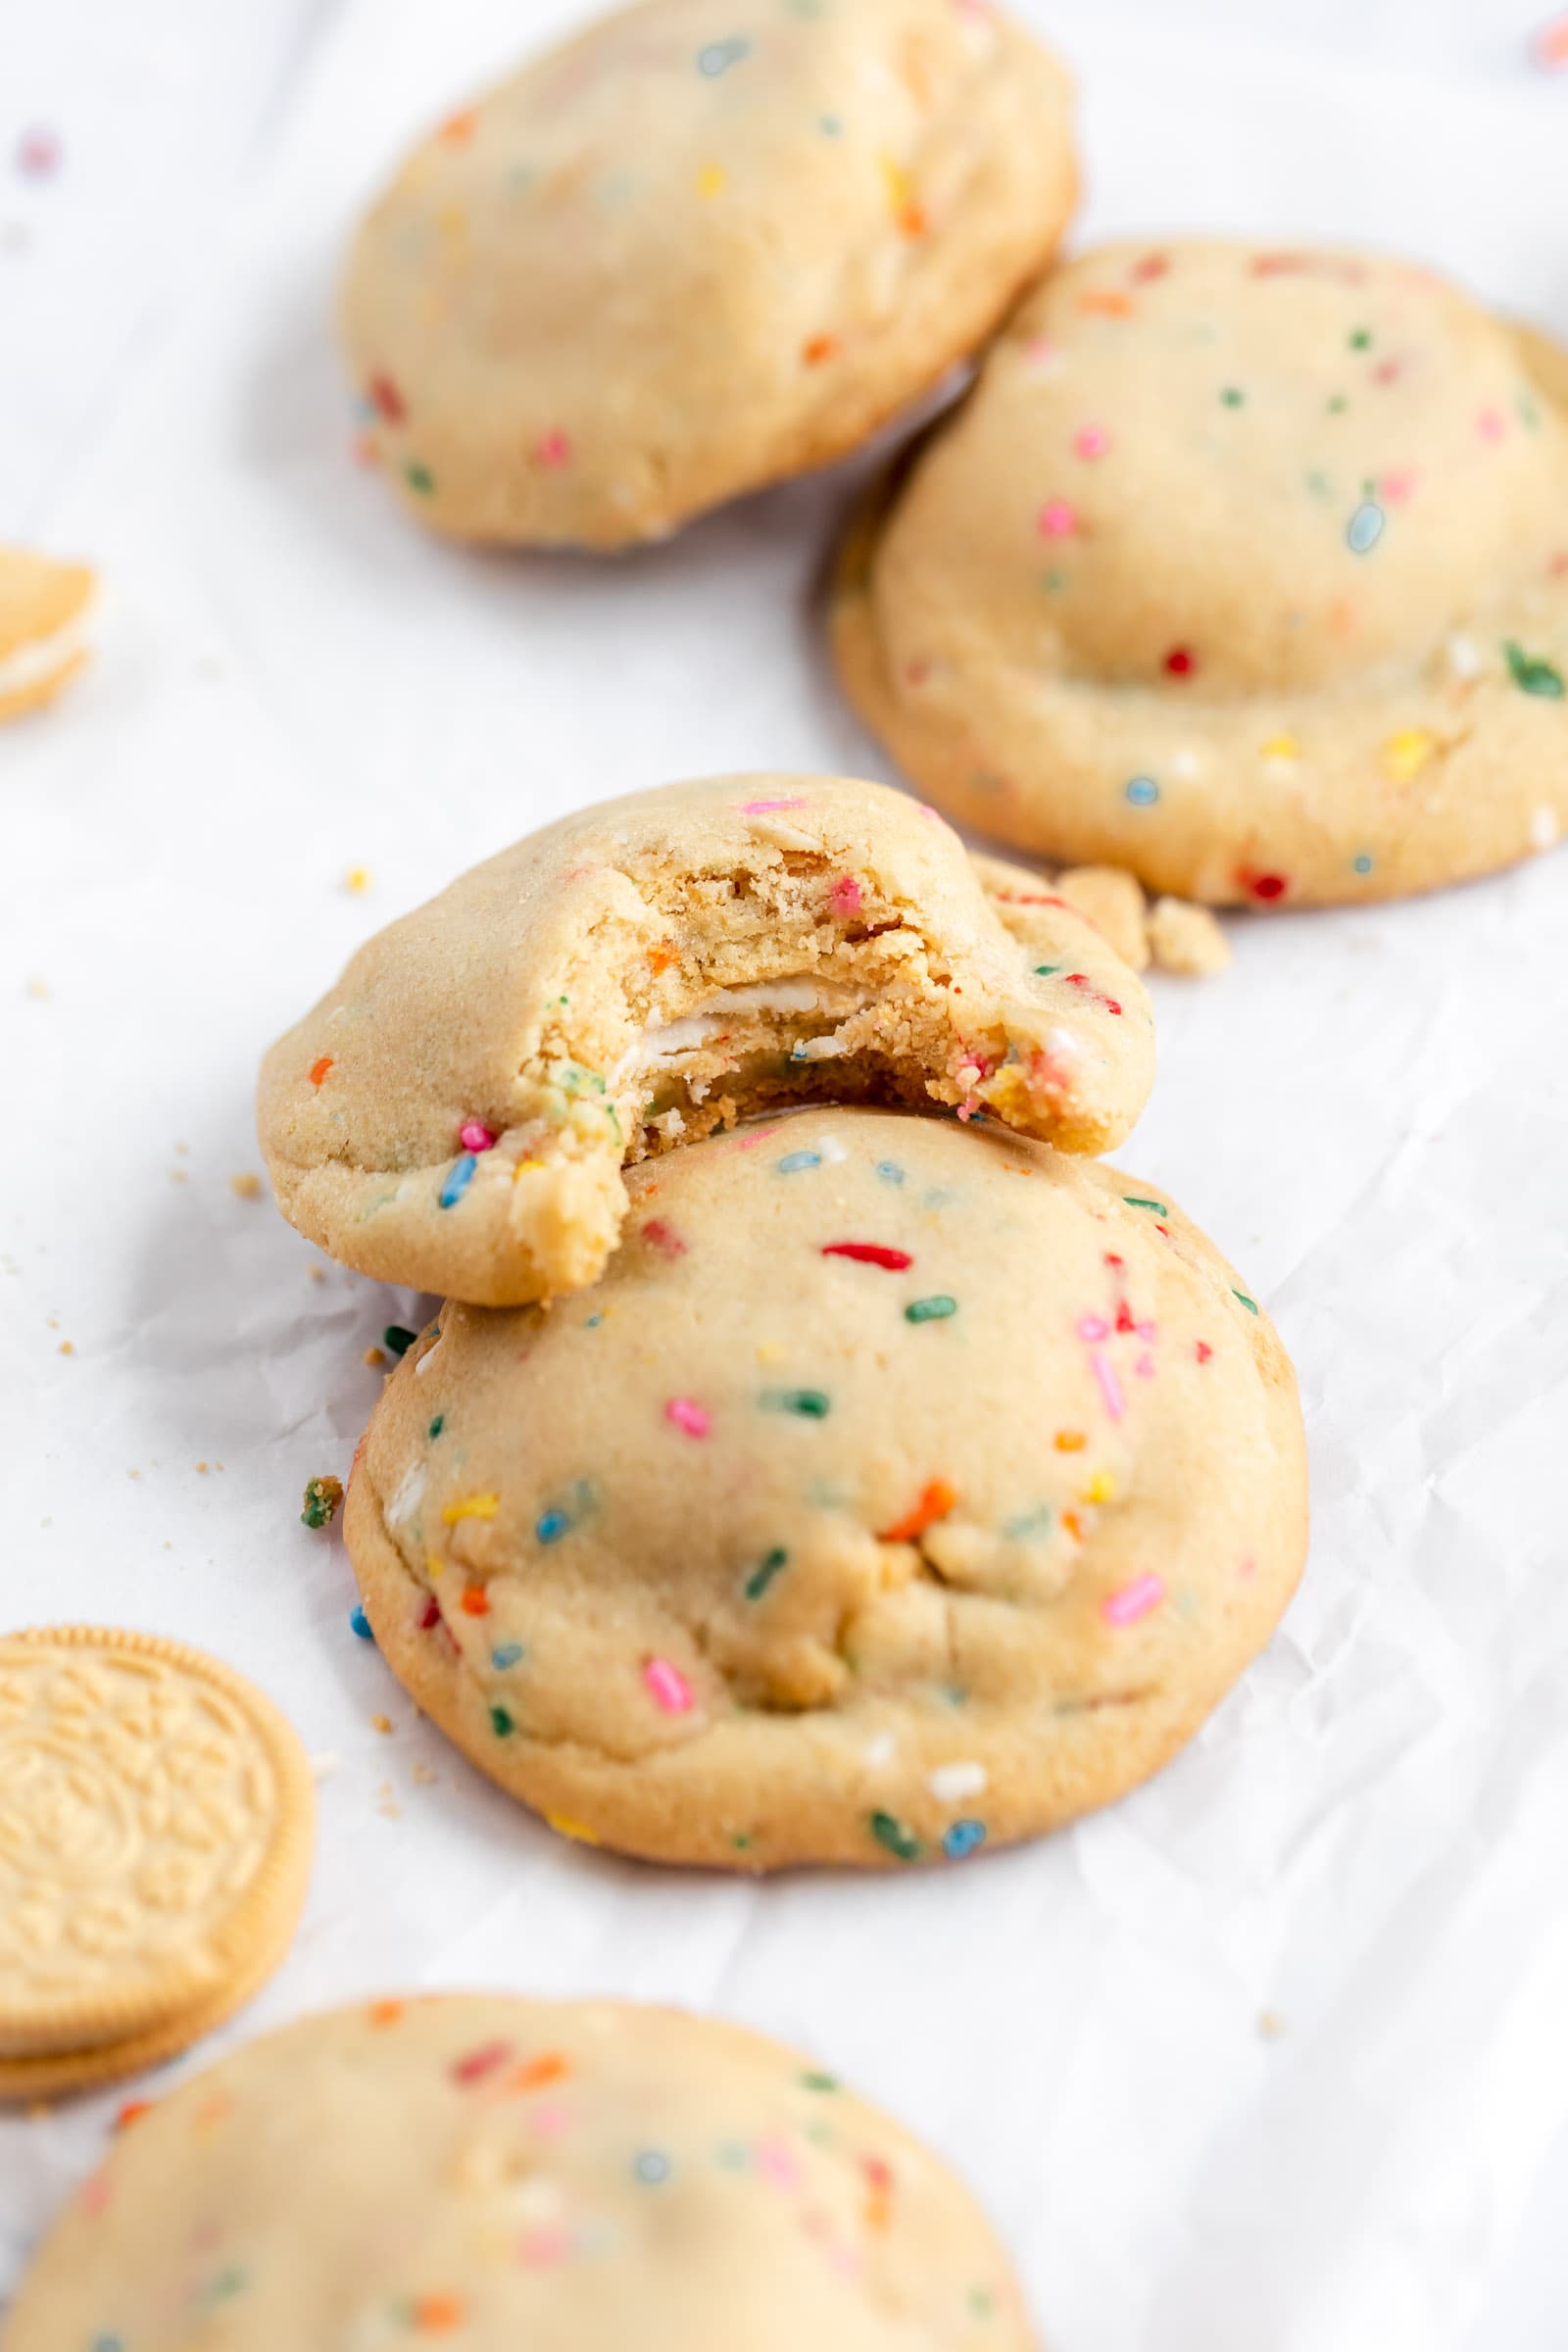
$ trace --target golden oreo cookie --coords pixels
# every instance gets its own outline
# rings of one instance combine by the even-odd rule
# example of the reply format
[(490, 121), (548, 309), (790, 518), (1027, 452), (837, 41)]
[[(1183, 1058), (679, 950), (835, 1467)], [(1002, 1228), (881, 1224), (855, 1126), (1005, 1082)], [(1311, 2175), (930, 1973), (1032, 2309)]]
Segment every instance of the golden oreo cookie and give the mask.
[(308, 1759), (288, 1724), (262, 1694), (219, 1662), (158, 1637), (78, 1627), (29, 1630), (0, 1642), (0, 2095), (27, 2095), (132, 2070), (172, 2054), (238, 2006), (280, 1959), (302, 1907), (314, 1839), (314, 1790)]

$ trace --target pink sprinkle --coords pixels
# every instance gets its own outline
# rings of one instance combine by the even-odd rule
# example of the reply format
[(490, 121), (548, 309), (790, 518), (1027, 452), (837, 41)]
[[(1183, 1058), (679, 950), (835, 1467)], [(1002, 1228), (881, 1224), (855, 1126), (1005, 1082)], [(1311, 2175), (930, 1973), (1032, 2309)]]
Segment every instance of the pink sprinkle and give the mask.
[(1027, 357), (1034, 366), (1043, 367), (1051, 365), (1057, 356), (1056, 348), (1048, 337), (1038, 335), (1030, 338), (1025, 347)]
[(1150, 1343), (1153, 1343), (1157, 1337), (1157, 1324), (1152, 1321), (1138, 1321), (1133, 1327), (1139, 1337)]
[(828, 2246), (825, 2250), (826, 2259), (830, 2267), (847, 2279), (858, 2279), (862, 2268), (861, 2258), (856, 2249), (836, 2243)]
[(111, 2194), (111, 2180), (105, 2173), (92, 2175), (80, 2188), (78, 2203), (84, 2212), (95, 2215), (100, 2213), (109, 2205)]
[(1406, 468), (1393, 470), (1384, 476), (1380, 485), (1383, 498), (1391, 504), (1402, 504), (1412, 496), (1419, 478), (1415, 469)]
[(741, 805), (740, 813), (754, 815), (776, 811), (799, 809), (808, 806), (806, 799), (798, 798), (760, 799)]
[(1490, 408), (1481, 412), (1477, 418), (1478, 429), (1483, 439), (1494, 443), (1502, 439), (1505, 428), (1504, 419), (1497, 410)]
[(469, 1119), (463, 1124), (459, 1132), (459, 1139), (466, 1151), (476, 1153), (481, 1153), (493, 1148), (496, 1140), (495, 1133), (477, 1119)]
[(678, 1396), (669, 1399), (665, 1406), (665, 1419), (691, 1437), (701, 1439), (709, 1436), (711, 1426), (710, 1417), (707, 1410), (690, 1397)]
[(687, 1246), (683, 1239), (662, 1219), (650, 1218), (641, 1229), (643, 1237), (664, 1256), (673, 1260), (686, 1254)]
[(1106, 1356), (1097, 1348), (1091, 1351), (1091, 1360), (1109, 1417), (1114, 1421), (1119, 1421), (1125, 1413), (1125, 1400), (1114, 1369)]
[(776, 2186), (791, 2188), (799, 2184), (802, 2175), (799, 2160), (786, 2142), (776, 2137), (759, 2141), (756, 2152), (757, 2168), (763, 2177)]
[(1137, 1360), (1134, 1368), (1137, 1375), (1142, 1378), (1151, 1378), (1154, 1376), (1156, 1367), (1152, 1355), (1145, 1351)]
[(746, 1152), (754, 1149), (762, 1141), (778, 1132), (778, 1125), (774, 1123), (737, 1139), (732, 1148), (738, 1152)]
[(677, 1715), (690, 1711), (695, 1703), (691, 1688), (679, 1670), (668, 1660), (655, 1657), (644, 1665), (642, 1677), (645, 1686), (657, 1705), (665, 1713)]
[(560, 2224), (532, 2230), (520, 2240), (517, 2251), (518, 2262), (528, 2268), (548, 2268), (565, 2259), (570, 2250), (570, 2236), (566, 2229)]
[(451, 2079), (462, 2084), (468, 2084), (482, 2080), (507, 2063), (514, 2054), (514, 2044), (507, 2040), (496, 2040), (481, 2045), (455, 2061), (449, 2069)]
[(1096, 425), (1089, 425), (1080, 429), (1074, 437), (1072, 446), (1076, 455), (1083, 460), (1096, 460), (1105, 455), (1110, 448), (1110, 438), (1105, 428)]
[(540, 2136), (551, 2138), (560, 2136), (567, 2131), (571, 2120), (569, 2111), (564, 2104), (544, 2102), (533, 2106), (530, 2117), (531, 2129)]
[(1110, 1327), (1102, 1318), (1093, 1315), (1084, 1315), (1076, 1326), (1078, 1336), (1087, 1343), (1098, 1343), (1109, 1336)]
[(1101, 1614), (1108, 1624), (1122, 1629), (1134, 1624), (1161, 1603), (1165, 1591), (1162, 1579), (1154, 1573), (1146, 1573), (1104, 1596), (1101, 1603)]
[(1049, 538), (1063, 538), (1075, 535), (1078, 528), (1078, 518), (1076, 510), (1069, 501), (1057, 499), (1049, 502), (1041, 509), (1038, 518), (1038, 526), (1041, 534)]
[(982, 1112), (983, 1106), (978, 1096), (972, 1096), (958, 1106), (956, 1114), (960, 1123), (965, 1123)]
[(862, 901), (861, 888), (858, 880), (851, 876), (845, 876), (835, 883), (829, 895), (829, 903), (835, 912), (841, 915), (852, 914), (859, 910)]
[(57, 134), (46, 126), (38, 125), (25, 130), (17, 144), (16, 157), (18, 169), (28, 177), (40, 178), (52, 175), (59, 168), (62, 158), (61, 142)]
[(535, 446), (534, 454), (536, 462), (543, 467), (557, 469), (569, 463), (572, 453), (570, 437), (563, 430), (551, 430), (541, 436)]
[(1250, 1581), (1255, 1574), (1255, 1559), (1250, 1554), (1241, 1562), (1238, 1573), (1242, 1581)]

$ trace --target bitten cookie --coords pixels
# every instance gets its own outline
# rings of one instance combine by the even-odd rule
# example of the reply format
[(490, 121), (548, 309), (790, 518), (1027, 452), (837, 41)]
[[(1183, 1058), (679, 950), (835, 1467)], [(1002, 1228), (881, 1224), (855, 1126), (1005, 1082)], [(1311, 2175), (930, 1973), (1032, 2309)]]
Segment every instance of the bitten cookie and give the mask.
[(625, 1216), (622, 1162), (704, 1134), (764, 1104), (811, 1094), (949, 1104), (965, 1117), (983, 1110), (1072, 1150), (1098, 1151), (1121, 1139), (1143, 1107), (1152, 1076), (1152, 1029), (1145, 991), (1095, 928), (1055, 899), (988, 901), (958, 839), (937, 815), (883, 786), (816, 776), (755, 776), (669, 787), (586, 810), (518, 843), (366, 944), (327, 998), (267, 1055), (260, 1094), (260, 1135), (280, 1207), (304, 1233), (355, 1269), (484, 1304), (516, 1303), (573, 1289), (597, 1277)]
[(879, 491), (846, 544), (832, 620), (838, 660), (850, 697), (912, 777), (965, 822), (1047, 856), (1131, 866), (1152, 889), (1262, 906), (1392, 897), (1478, 875), (1557, 842), (1568, 816), (1568, 358), (1489, 315), (1427, 270), (1374, 256), (1211, 242), (1104, 248), (1052, 275), (1021, 304), (986, 362), (974, 394)]
[(596, 24), (455, 115), (415, 153), (360, 230), (343, 292), (344, 337), (373, 441), (400, 498), (426, 524), (467, 540), (607, 548), (663, 536), (697, 512), (847, 452), (974, 349), (1055, 250), (1076, 195), (1068, 79), (1058, 61), (979, 0), (856, 0), (853, 8), (740, 0), (651, 0)]
[(0, 1641), (0, 2097), (24, 2097), (124, 2074), (168, 2057), (230, 2015), (276, 1967), (294, 1932), (304, 1898), (314, 1838), (314, 1788), (309, 1763), (289, 1725), (258, 1690), (218, 1661), (158, 1637), (74, 1627), (30, 1630)]
[(390, 1381), (363, 1443), (345, 1503), (345, 1537), (376, 1641), (416, 1702), (491, 1777), (566, 1832), (658, 1860), (756, 1871), (808, 1861), (900, 1866), (1037, 1835), (1110, 1800), (1154, 1770), (1193, 1733), (1271, 1633), (1302, 1567), (1306, 1525), (1301, 1424), (1292, 1367), (1259, 1305), (1162, 1194), (1102, 1165), (934, 1118), (815, 1107), (636, 1168), (623, 1245), (595, 1289), (555, 1306), (497, 1315), (450, 1305)]
[(19, 549), (0, 546), (0, 721), (16, 718), (49, 704), (85, 664), (88, 658), (91, 620), (96, 592), (95, 574), (88, 565), (59, 563)]
[(601, 2352), (634, 2344), (646, 2352), (1027, 2352), (1035, 2340), (1007, 2259), (966, 2188), (922, 2145), (806, 2058), (749, 2032), (665, 2009), (470, 1994), (376, 2002), (304, 2020), (250, 2046), (163, 2098), (122, 2137), (59, 2218), (23, 2282), (5, 2340), (8, 2352), (192, 2352), (221, 2343), (225, 2352), (368, 2352), (440, 2338), (465, 2352)]

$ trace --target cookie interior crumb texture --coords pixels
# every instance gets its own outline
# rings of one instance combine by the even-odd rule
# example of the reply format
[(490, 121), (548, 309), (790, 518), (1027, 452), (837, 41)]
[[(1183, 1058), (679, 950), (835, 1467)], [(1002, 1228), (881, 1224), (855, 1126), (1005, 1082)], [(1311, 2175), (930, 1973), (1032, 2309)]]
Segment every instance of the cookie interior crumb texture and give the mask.
[(989, 1116), (1073, 1151), (1101, 1151), (1122, 1138), (1142, 1109), (1152, 1077), (1152, 1026), (1143, 986), (1094, 928), (1052, 893), (1014, 892), (992, 903), (955, 833), (939, 818), (889, 788), (838, 778), (763, 775), (670, 787), (585, 811), (513, 847), (365, 945), (323, 1003), (268, 1054), (259, 1101), (262, 1141), (279, 1206), (312, 1239), (360, 1271), (485, 1304), (518, 1303), (592, 1282), (613, 1245), (626, 1209), (621, 1165), (701, 1138), (756, 1109), (811, 1097), (951, 1107), (963, 1119)]
[(97, 596), (96, 575), (86, 564), (57, 562), (20, 549), (0, 546), (0, 722), (45, 708), (86, 666)]
[(1124, 865), (1154, 892), (1262, 908), (1387, 898), (1465, 879), (1553, 847), (1568, 826), (1568, 357), (1415, 265), (1372, 255), (1208, 240), (1106, 247), (1051, 273), (1023, 301), (985, 359), (975, 390), (870, 495), (843, 547), (831, 628), (849, 696), (912, 779), (954, 815), (998, 840), (1059, 862)]
[(1008, 2258), (965, 2185), (922, 2144), (809, 2057), (728, 2024), (609, 2001), (551, 2002), (477, 1993), (376, 1999), (300, 2021), (246, 2047), (157, 2100), (121, 2135), (61, 2214), (23, 2281), (5, 2339), (8, 2352), (322, 2352), (450, 2338), (469, 2352), (606, 2352), (621, 2346), (793, 2352), (806, 2340), (828, 2352), (1029, 2352), (1035, 2340)]
[(753, 1872), (808, 1860), (889, 1867), (949, 1859), (1049, 1830), (1121, 1793), (1162, 1763), (1201, 1722), (1272, 1631), (1302, 1567), (1306, 1526), (1302, 1430), (1291, 1364), (1258, 1302), (1160, 1191), (988, 1125), (977, 1134), (938, 1117), (814, 1106), (634, 1168), (625, 1238), (597, 1286), (564, 1302), (497, 1314), (450, 1304), (390, 1380), (357, 1456), (344, 1535), (379, 1648), (416, 1702), (489, 1776), (567, 1831), (648, 1857)]
[(975, 350), (1056, 247), (1077, 194), (1069, 77), (1056, 59), (996, 10), (939, 0), (855, 0), (854, 7), (727, 0), (720, 22), (707, 0), (655, 0), (605, 19), (455, 113), (410, 158), (361, 228), (347, 271), (341, 314), (368, 444), (406, 509), (432, 528), (476, 541), (609, 548), (662, 536), (705, 508), (849, 451)]

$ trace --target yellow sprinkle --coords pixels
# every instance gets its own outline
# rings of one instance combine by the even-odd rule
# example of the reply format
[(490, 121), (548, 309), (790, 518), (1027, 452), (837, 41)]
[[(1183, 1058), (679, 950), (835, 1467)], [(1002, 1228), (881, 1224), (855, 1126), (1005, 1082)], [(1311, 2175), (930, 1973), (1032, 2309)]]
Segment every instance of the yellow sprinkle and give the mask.
[(345, 889), (352, 895), (363, 895), (370, 889), (371, 875), (368, 867), (355, 866), (349, 869), (345, 878)]
[(432, 1581), (439, 1580), (443, 1573), (445, 1564), (440, 1554), (432, 1550), (428, 1550), (426, 1556), (426, 1565), (427, 1573)]
[(779, 1344), (770, 1342), (759, 1345), (756, 1351), (758, 1361), (761, 1364), (775, 1364), (783, 1359), (784, 1349)]
[(1087, 1503), (1098, 1504), (1107, 1502), (1113, 1497), (1115, 1491), (1115, 1479), (1109, 1471), (1100, 1471), (1094, 1474), (1084, 1492), (1082, 1499)]
[(882, 172), (891, 208), (896, 213), (901, 213), (909, 202), (912, 194), (912, 183), (909, 173), (885, 152), (879, 155), (877, 160)]
[(1289, 735), (1279, 735), (1268, 740), (1262, 747), (1262, 757), (1266, 759), (1293, 761), (1298, 758), (1298, 746), (1296, 739)]
[(479, 1493), (462, 1498), (445, 1506), (442, 1514), (443, 1524), (453, 1526), (466, 1519), (472, 1518), (490, 1520), (496, 1516), (499, 1506), (499, 1496), (494, 1493)]
[(468, 217), (466, 209), (459, 205), (449, 204), (440, 208), (437, 214), (437, 226), (443, 236), (457, 238), (466, 237), (468, 227)]
[(514, 1172), (514, 1183), (525, 1173), (543, 1171), (547, 1164), (543, 1159), (536, 1156), (529, 1156), (516, 1161)]
[(723, 193), (727, 185), (727, 175), (722, 166), (715, 163), (707, 163), (700, 169), (697, 178), (697, 188), (700, 195), (706, 199), (715, 198)]
[(1412, 779), (1428, 761), (1436, 748), (1435, 737), (1423, 728), (1409, 728), (1397, 732), (1389, 738), (1382, 747), (1382, 757), (1385, 773), (1394, 781), (1403, 782)]
[(546, 1816), (548, 1825), (552, 1830), (568, 1838), (591, 1845), (599, 1845), (602, 1841), (597, 1834), (587, 1827), (564, 1816), (552, 1814)]

